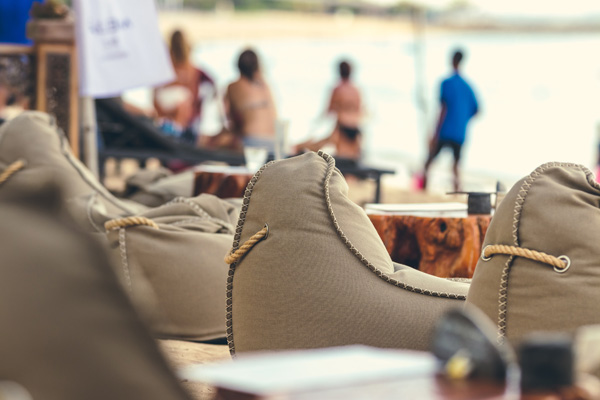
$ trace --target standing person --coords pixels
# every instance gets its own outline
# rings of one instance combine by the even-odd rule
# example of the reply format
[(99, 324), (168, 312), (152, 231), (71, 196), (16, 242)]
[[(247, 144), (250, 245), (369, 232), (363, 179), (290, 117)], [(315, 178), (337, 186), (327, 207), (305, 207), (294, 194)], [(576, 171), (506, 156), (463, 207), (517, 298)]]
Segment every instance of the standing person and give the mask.
[(454, 159), (453, 170), (455, 191), (460, 190), (459, 165), (462, 147), (465, 141), (467, 124), (478, 111), (478, 103), (475, 95), (471, 87), (460, 74), (459, 68), (464, 54), (459, 50), (454, 52), (452, 58), (453, 74), (442, 82), (440, 93), (441, 108), (435, 134), (430, 142), (429, 154), (424, 166), (423, 189), (427, 187), (427, 173), (432, 162), (444, 147), (448, 147), (453, 150)]
[(318, 150), (327, 144), (334, 144), (337, 157), (358, 160), (361, 156), (361, 132), (359, 127), (362, 114), (362, 102), (360, 92), (350, 79), (352, 68), (348, 61), (342, 61), (339, 65), (339, 71), (340, 81), (332, 91), (328, 107), (326, 112), (335, 114), (337, 119), (335, 127), (330, 136), (320, 141), (309, 141), (301, 143), (296, 146), (298, 150), (306, 149), (314, 151)]
[(190, 46), (181, 30), (175, 30), (172, 34), (170, 40), (170, 55), (176, 77), (175, 81), (154, 90), (154, 105), (161, 129), (168, 135), (176, 136), (186, 142), (195, 143), (198, 132), (196, 126), (201, 116), (203, 98), (200, 92), (202, 85), (206, 84), (215, 88), (214, 80), (204, 71), (193, 65), (190, 59)]

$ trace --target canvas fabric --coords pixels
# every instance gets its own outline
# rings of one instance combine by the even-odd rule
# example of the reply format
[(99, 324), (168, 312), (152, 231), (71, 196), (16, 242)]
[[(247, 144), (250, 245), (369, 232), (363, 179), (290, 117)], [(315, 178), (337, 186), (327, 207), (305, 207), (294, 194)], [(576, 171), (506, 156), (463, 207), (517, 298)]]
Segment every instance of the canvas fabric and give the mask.
[(129, 192), (125, 197), (131, 200), (149, 207), (156, 207), (168, 202), (177, 197), (192, 197), (194, 186), (194, 172), (190, 170), (173, 175), (167, 169), (160, 169), (155, 171), (151, 171), (143, 170), (134, 175), (127, 180), (127, 191)]
[(549, 331), (573, 333), (580, 326), (600, 323), (600, 315), (598, 311), (598, 287), (600, 283), (599, 253), (596, 240), (600, 235), (600, 187), (591, 172), (581, 165), (562, 163), (548, 163), (541, 166), (513, 186), (496, 211), (486, 235), (483, 246), (495, 244), (511, 245), (538, 251), (557, 257), (565, 255), (572, 261), (569, 269), (562, 273), (557, 272), (549, 265), (518, 256), (495, 255), (488, 261), (479, 260), (475, 270), (467, 302), (480, 308), (497, 325), (499, 339), (507, 338), (516, 344), (525, 336), (536, 331)]
[[(0, 198), (10, 198), (13, 194), (24, 190), (28, 187), (34, 188), (49, 180), (59, 183), (65, 199), (69, 201), (80, 198), (87, 199), (94, 198), (95, 206), (102, 212), (110, 216), (131, 215), (143, 212), (148, 207), (131, 202), (121, 200), (112, 195), (71, 152), (67, 139), (53, 117), (45, 113), (33, 111), (29, 111), (0, 126), (0, 167), (4, 168), (18, 160), (23, 160), (27, 166), (4, 183)], [(88, 207), (81, 208), (75, 207), (86, 202), (74, 202), (69, 207), (80, 222), (87, 222)], [(83, 229), (94, 229), (92, 225), (84, 224)]]
[(223, 259), (232, 244), (235, 223), (239, 212), (239, 208), (212, 195), (201, 195), (195, 198), (177, 198), (163, 206), (152, 209), (140, 215), (149, 219), (158, 225), (158, 229), (149, 226), (137, 225), (110, 230), (106, 233), (113, 258), (118, 264), (117, 270), (120, 280), (140, 311), (148, 320), (156, 336), (196, 340), (208, 340), (225, 337), (225, 291), (228, 269)]
[[(147, 319), (157, 336), (186, 339), (208, 340), (225, 337), (225, 291), (227, 267), (223, 260), (232, 243), (234, 226), (240, 209), (233, 202), (206, 195), (195, 198), (177, 198), (154, 209), (120, 200), (110, 194), (71, 153), (63, 133), (57, 127), (53, 118), (44, 113), (28, 112), (6, 124), (0, 130), (0, 174), (16, 160), (24, 160), (26, 165), (0, 184), (0, 200), (18, 198), (24, 193), (33, 193), (51, 182), (58, 182), (66, 199), (60, 212), (68, 215), (82, 231), (94, 233), (94, 239), (108, 249), (122, 283), (138, 308)], [(106, 233), (105, 223), (111, 220), (141, 215), (154, 220), (159, 226), (158, 230), (144, 226), (133, 226)]]
[(56, 214), (60, 207), (55, 195), (60, 191), (43, 188), (7, 202), (0, 202), (0, 251), (2, 255), (0, 289), (0, 378), (20, 384), (36, 399), (54, 400), (147, 399), (160, 399), (185, 400), (189, 399), (165, 361), (157, 346), (121, 288), (105, 253), (95, 243)]
[(336, 169), (334, 158), (320, 151), (270, 163), (256, 173), (247, 187), (233, 245), (234, 251), (268, 223), (269, 237), (260, 241), (239, 261), (231, 264), (228, 283), (228, 342), (232, 353), (262, 350), (313, 348), (358, 344), (381, 347), (428, 350), (434, 323), (450, 307), (461, 307), (470, 284), (435, 277), (402, 265), (394, 265), (372, 224), (363, 210), (348, 199), (348, 187), (341, 173)]

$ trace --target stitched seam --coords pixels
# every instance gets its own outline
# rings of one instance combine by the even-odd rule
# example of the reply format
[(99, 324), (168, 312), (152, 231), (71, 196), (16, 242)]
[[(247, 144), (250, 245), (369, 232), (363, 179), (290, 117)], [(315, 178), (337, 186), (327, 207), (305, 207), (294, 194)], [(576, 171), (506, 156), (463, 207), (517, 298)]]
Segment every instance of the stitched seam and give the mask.
[(113, 198), (106, 190), (103, 186), (87, 179), (87, 177), (80, 171), (78, 166), (74, 160), (74, 156), (69, 152), (66, 136), (64, 132), (60, 127), (55, 127), (59, 135), (60, 145), (60, 151), (67, 161), (75, 170), (82, 180), (96, 193), (102, 196), (107, 201), (111, 203), (111, 204), (125, 212), (132, 214), (134, 213), (133, 209), (128, 207), (121, 202)]
[(220, 219), (211, 216), (198, 205), (189, 199), (184, 197), (179, 196), (168, 202), (156, 208), (162, 208), (174, 204), (182, 204), (186, 205), (192, 209), (196, 214), (203, 219), (206, 219), (217, 224), (221, 226), (229, 231), (229, 233), (233, 233), (234, 229), (233, 225), (226, 222)]
[[(513, 214), (512, 239), (515, 246), (520, 246), (519, 233), (520, 222), (525, 201), (528, 194), (536, 179), (542, 175), (546, 170), (557, 167), (566, 168), (575, 168), (585, 173), (588, 184), (600, 191), (600, 185), (594, 179), (592, 172), (580, 165), (572, 163), (550, 162), (542, 165), (537, 168), (526, 178), (522, 184), (516, 199)], [(501, 273), (498, 302), (497, 342), (502, 343), (506, 337), (507, 325), (508, 294), (509, 276), (514, 256), (510, 256), (507, 260)]]
[(176, 197), (170, 201), (158, 207), (158, 208), (162, 208), (173, 204), (183, 204), (188, 206), (197, 214), (202, 217), (207, 218), (211, 218), (210, 215), (199, 206), (187, 198), (181, 196), (177, 196), (179, 197)]
[(97, 225), (95, 221), (93, 219), (91, 212), (92, 205), (96, 198), (97, 194), (98, 193), (93, 193), (89, 200), (88, 199), (87, 208), (87, 214), (88, 220), (97, 232), (104, 232), (104, 229)]
[[(254, 175), (248, 184), (244, 193), (243, 201), (235, 231), (233, 243), (231, 252), (235, 252), (240, 246), (241, 235), (246, 218), (248, 208), (253, 189), (257, 181), (264, 170), (277, 161), (271, 161), (260, 168)], [(232, 311), (232, 299), (233, 279), (237, 262), (233, 262), (229, 267), (226, 288), (226, 337), (230, 353), (232, 358), (236, 358), (233, 334)]]
[(131, 276), (127, 258), (126, 237), (126, 231), (124, 227), (119, 230), (119, 245), (121, 260), (122, 267), (124, 274), (126, 286), (130, 295), (133, 295)]
[(183, 225), (191, 223), (195, 223), (199, 221), (203, 221), (206, 219), (197, 217), (193, 217), (188, 219), (177, 221), (166, 225), (175, 226)]
[(351, 242), (344, 233), (338, 223), (333, 210), (330, 195), (329, 185), (331, 177), (335, 168), (335, 161), (333, 157), (319, 150), (318, 154), (328, 163), (327, 171), (324, 182), (324, 194), (327, 207), (331, 220), (338, 235), (350, 251), (370, 270), (377, 276), (386, 282), (403, 289), (420, 294), (437, 297), (462, 300), (466, 299), (465, 295), (437, 291), (421, 288), (404, 283), (390, 277), (385, 273), (373, 265)]

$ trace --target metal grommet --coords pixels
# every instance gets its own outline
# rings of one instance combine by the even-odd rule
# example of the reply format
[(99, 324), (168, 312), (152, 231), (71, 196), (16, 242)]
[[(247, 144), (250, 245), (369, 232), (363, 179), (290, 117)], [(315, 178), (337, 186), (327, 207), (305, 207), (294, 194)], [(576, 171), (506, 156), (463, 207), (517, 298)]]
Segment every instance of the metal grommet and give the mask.
[(261, 239), (263, 240), (267, 239), (267, 238), (269, 234), (269, 227), (267, 223), (265, 223), (264, 227), (262, 227), (267, 229), (267, 231), (263, 238)]
[(570, 267), (571, 265), (571, 261), (569, 257), (565, 255), (562, 255), (557, 258), (565, 262), (566, 266), (562, 268), (557, 268), (559, 267), (554, 266), (554, 270), (559, 273), (563, 273), (567, 271)]
[(492, 257), (491, 256), (489, 257), (485, 257), (485, 250), (489, 247), (491, 246), (489, 245), (487, 246), (482, 249), (481, 258), (483, 261), (487, 261), (491, 260)]

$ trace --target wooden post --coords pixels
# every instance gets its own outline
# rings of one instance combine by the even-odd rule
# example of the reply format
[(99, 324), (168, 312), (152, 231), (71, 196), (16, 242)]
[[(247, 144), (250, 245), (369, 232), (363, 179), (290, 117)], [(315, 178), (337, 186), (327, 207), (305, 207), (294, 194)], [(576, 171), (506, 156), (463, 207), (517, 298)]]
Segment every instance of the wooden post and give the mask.
[(70, 18), (64, 19), (34, 19), (27, 24), (27, 34), (34, 42), (34, 51), (36, 62), (36, 83), (37, 83), (35, 108), (56, 116), (58, 126), (64, 130), (69, 141), (71, 149), (75, 157), (79, 158), (79, 108), (77, 60), (75, 42), (74, 21)]
[(87, 96), (81, 98), (82, 112), (83, 154), (84, 156), (85, 164), (93, 175), (97, 178), (99, 178), (99, 166), (97, 140), (97, 128), (95, 106), (94, 98)]

